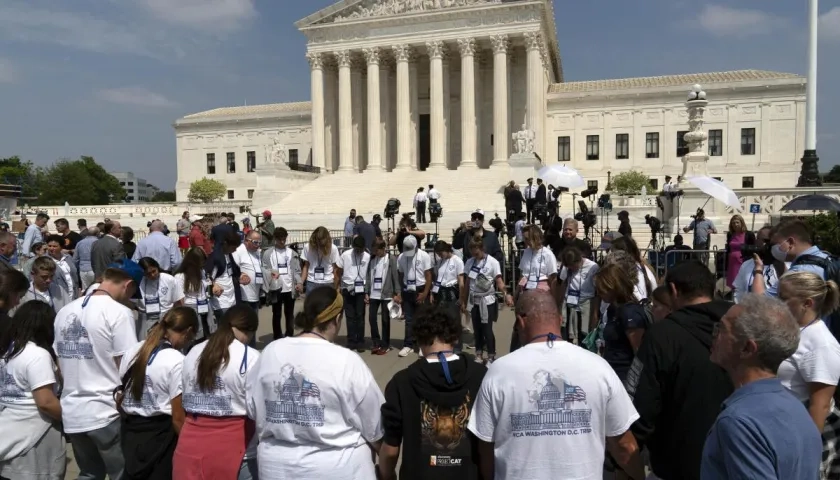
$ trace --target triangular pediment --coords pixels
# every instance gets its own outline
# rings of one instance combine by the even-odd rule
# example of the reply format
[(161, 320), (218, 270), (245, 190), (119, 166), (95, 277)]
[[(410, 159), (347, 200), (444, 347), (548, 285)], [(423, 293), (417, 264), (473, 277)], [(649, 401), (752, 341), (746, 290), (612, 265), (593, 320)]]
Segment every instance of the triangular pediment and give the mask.
[(404, 15), (426, 13), (449, 9), (468, 8), (474, 6), (505, 3), (512, 0), (344, 0), (325, 8), (301, 20), (296, 24), (298, 28), (304, 28), (310, 26), (384, 17), (392, 17)]

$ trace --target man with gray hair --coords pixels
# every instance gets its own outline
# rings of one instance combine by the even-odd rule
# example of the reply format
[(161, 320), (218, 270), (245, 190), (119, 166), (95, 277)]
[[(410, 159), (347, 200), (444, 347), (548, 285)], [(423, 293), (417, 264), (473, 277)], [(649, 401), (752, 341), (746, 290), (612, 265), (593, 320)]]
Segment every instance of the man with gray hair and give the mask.
[(131, 260), (136, 262), (145, 257), (150, 257), (157, 261), (162, 271), (171, 273), (178, 267), (182, 260), (182, 255), (175, 240), (167, 236), (163, 232), (165, 227), (163, 222), (159, 220), (154, 220), (149, 227), (150, 231), (149, 235), (138, 242), (136, 250)]
[(725, 369), (737, 388), (733, 394), (723, 402), (722, 409), (706, 439), (701, 466), (701, 480), (742, 479), (818, 479), (822, 452), (821, 437), (803, 404), (784, 388), (776, 375), (780, 364), (797, 350), (801, 331), (786, 304), (774, 298), (749, 293), (737, 306), (732, 307), (715, 327), (710, 360)]

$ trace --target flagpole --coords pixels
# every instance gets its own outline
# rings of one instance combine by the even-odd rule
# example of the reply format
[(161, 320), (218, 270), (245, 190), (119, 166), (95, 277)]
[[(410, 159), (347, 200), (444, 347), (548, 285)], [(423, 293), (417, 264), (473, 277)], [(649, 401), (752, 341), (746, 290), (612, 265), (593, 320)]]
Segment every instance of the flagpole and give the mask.
[(796, 187), (808, 187), (821, 186), (822, 182), (819, 170), (819, 160), (816, 149), (816, 129), (818, 52), (818, 29), (819, 13), (818, 0), (809, 0), (809, 11), (808, 18), (809, 22), (808, 67), (806, 93), (805, 151), (801, 160), (801, 173)]

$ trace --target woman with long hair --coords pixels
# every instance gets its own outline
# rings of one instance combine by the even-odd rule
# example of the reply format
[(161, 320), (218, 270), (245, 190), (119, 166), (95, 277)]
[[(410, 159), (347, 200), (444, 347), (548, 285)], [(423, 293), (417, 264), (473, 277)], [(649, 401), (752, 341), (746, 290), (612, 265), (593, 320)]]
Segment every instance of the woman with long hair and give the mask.
[(306, 295), (303, 309), (296, 317), (296, 326), (303, 331), (299, 335), (274, 341), (265, 348), (258, 363), (248, 374), (247, 402), (249, 415), (257, 424), (259, 476), (264, 479), (329, 480), (372, 480), (376, 478), (371, 452), (378, 452), (383, 433), (380, 409), (385, 400), (371, 371), (358, 354), (335, 344), (340, 328), (344, 299), (336, 289), (319, 288)]
[(186, 251), (182, 262), (177, 269), (174, 277), (184, 295), (183, 305), (193, 309), (196, 313), (200, 321), (199, 328), (196, 333), (198, 338), (207, 338), (212, 332), (208, 318), (210, 308), (208, 294), (208, 289), (210, 282), (204, 268), (206, 261), (206, 255), (202, 247), (192, 247)]
[(826, 479), (840, 478), (840, 454), (837, 443), (840, 436), (840, 411), (832, 399), (835, 395), (840, 373), (840, 345), (822, 319), (840, 307), (840, 290), (834, 281), (824, 279), (812, 272), (790, 272), (781, 277), (778, 290), (779, 298), (785, 302), (800, 326), (800, 339), (797, 351), (780, 365), (777, 374), (783, 385), (806, 406), (818, 430), (823, 434), (823, 461), (821, 465), (821, 478)]
[(162, 271), (157, 261), (149, 256), (140, 259), (138, 263), (145, 273), (138, 287), (141, 297), (140, 305), (142, 314), (142, 322), (137, 335), (140, 339), (145, 338), (152, 327), (173, 308), (183, 305), (185, 296), (180, 283), (171, 275)]
[(206, 342), (198, 343), (186, 356), (183, 367), (183, 407), (187, 414), (173, 458), (173, 478), (180, 480), (229, 479), (248, 480), (257, 478), (256, 469), (256, 444), (253, 435), (253, 423), (248, 420), (246, 407), (246, 381), (246, 375), (253, 367), (260, 355), (258, 351), (248, 346), (256, 332), (258, 325), (258, 314), (246, 304), (238, 304), (227, 310), (217, 329)]
[(184, 355), (179, 352), (192, 341), (199, 325), (194, 311), (190, 307), (180, 306), (172, 309), (150, 330), (146, 339), (127, 351), (120, 365), (119, 375), (123, 382), (121, 408), (124, 413), (121, 426), (121, 446), (125, 463), (123, 480), (172, 480), (172, 459), (179, 434), (186, 418), (182, 404), (182, 370)]
[(301, 257), (302, 265), (301, 277), (305, 285), (296, 286), (298, 293), (308, 293), (317, 288), (324, 287), (338, 288), (338, 280), (334, 274), (340, 256), (339, 251), (333, 242), (329, 232), (325, 227), (320, 226), (313, 231), (308, 242), (303, 248)]
[[(401, 304), (400, 291), (400, 285), (397, 261), (387, 250), (387, 243), (382, 239), (376, 239), (373, 244), (373, 254), (368, 269), (366, 286), (367, 292), (366, 299), (369, 306), (369, 322), (373, 346), (371, 352), (375, 355), (386, 355), (392, 348), (390, 341), (390, 313), (388, 307), (390, 300)], [(381, 317), (381, 338), (377, 322), (377, 316)]]
[(0, 383), (2, 387), (0, 398), (0, 423), (2, 430), (0, 437), (0, 477), (12, 479), (64, 480), (66, 465), (65, 457), (66, 445), (59, 427), (61, 419), (61, 409), (58, 392), (61, 382), (57, 373), (57, 358), (53, 349), (55, 312), (48, 304), (38, 301), (30, 301), (20, 307), (9, 325), (0, 334), (0, 343), (5, 351), (0, 359)]
[[(268, 291), (265, 303), (272, 306), (272, 327), (274, 340), (281, 338), (294, 335), (294, 306), (298, 295), (297, 285), (301, 284), (301, 274), (299, 256), (294, 250), (286, 245), (288, 233), (285, 228), (279, 227), (274, 229), (273, 234), (274, 246), (265, 250), (262, 255), (262, 264), (263, 276), (268, 278)], [(283, 321), (285, 315), (285, 326)]]
[(564, 315), (563, 335), (568, 341), (580, 345), (591, 330), (597, 327), (600, 308), (600, 301), (596, 293), (594, 285), (594, 277), (600, 269), (596, 263), (584, 257), (581, 251), (575, 247), (568, 247), (561, 253), (562, 268), (560, 272), (561, 286), (556, 290), (560, 295), (560, 301), (563, 306), (560, 313)]
[(11, 323), (9, 313), (19, 305), (22, 298), (30, 287), (30, 282), (22, 272), (16, 270), (0, 271), (0, 334), (2, 334)]
[(636, 242), (631, 237), (621, 237), (614, 240), (612, 244), (611, 252), (618, 251), (623, 251), (628, 253), (634, 260), (637, 266), (637, 270), (635, 287), (635, 294), (640, 300), (649, 298), (658, 283), (658, 280), (652, 268), (646, 260), (642, 257), (641, 252)]
[(547, 291), (553, 288), (557, 278), (557, 260), (553, 252), (543, 245), (543, 231), (537, 225), (528, 225), (523, 228), (523, 239), (526, 247), (521, 256), (519, 264), (520, 276), (518, 283), (518, 292), (538, 289)]
[(747, 231), (746, 224), (742, 216), (737, 214), (731, 217), (726, 237), (725, 251), (723, 268), (726, 274), (726, 287), (733, 289), (733, 284), (741, 266), (747, 258), (742, 255), (742, 248), (746, 245), (756, 245), (756, 235), (752, 232)]
[(237, 231), (232, 228), (225, 228), (220, 231), (220, 238), (216, 240), (216, 245), (212, 253), (207, 259), (205, 266), (205, 270), (211, 284), (211, 293), (210, 304), (216, 324), (217, 325), (227, 310), (242, 301), (242, 297), (239, 284), (241, 269), (231, 256), (237, 249), (242, 241)]

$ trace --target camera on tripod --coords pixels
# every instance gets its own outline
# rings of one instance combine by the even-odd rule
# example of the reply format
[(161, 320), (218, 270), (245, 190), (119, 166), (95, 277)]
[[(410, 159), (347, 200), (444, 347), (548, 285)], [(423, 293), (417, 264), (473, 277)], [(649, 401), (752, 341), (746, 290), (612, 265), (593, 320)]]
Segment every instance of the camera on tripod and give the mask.
[(767, 243), (763, 246), (753, 245), (744, 244), (746, 245), (742, 245), (741, 250), (742, 259), (746, 260), (751, 259), (753, 255), (757, 255), (763, 259), (769, 258), (770, 247)]
[(489, 225), (493, 228), (495, 233), (498, 234), (505, 229), (505, 222), (499, 217), (498, 213), (495, 213), (493, 218), (488, 221)]
[(661, 220), (654, 216), (649, 215), (645, 215), (645, 223), (650, 227), (651, 231), (654, 235), (663, 231), (663, 226)]
[(595, 213), (589, 210), (585, 202), (581, 200), (578, 200), (579, 211), (574, 217), (574, 219), (583, 224), (584, 228), (585, 236), (588, 237), (590, 229), (596, 225), (597, 221), (597, 217)]
[(435, 202), (429, 204), (428, 209), (430, 217), (432, 223), (437, 222), (438, 218), (443, 217), (443, 209), (440, 203)]
[(597, 195), (598, 191), (598, 187), (596, 186), (592, 186), (581, 192), (580, 195), (581, 197), (586, 198), (596, 195)]
[(395, 215), (399, 213), (399, 211), (401, 204), (400, 200), (396, 198), (392, 198), (387, 201), (384, 211), (385, 218), (393, 219)]
[(598, 208), (610, 211), (613, 209), (613, 205), (611, 202), (611, 198), (610, 194), (602, 194), (598, 199), (597, 204)]

